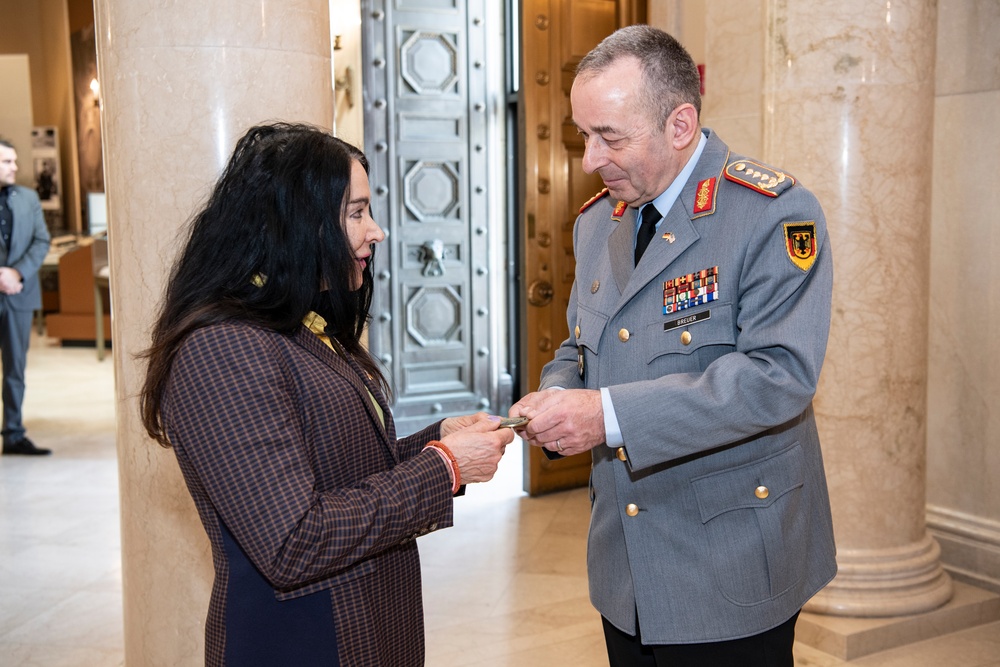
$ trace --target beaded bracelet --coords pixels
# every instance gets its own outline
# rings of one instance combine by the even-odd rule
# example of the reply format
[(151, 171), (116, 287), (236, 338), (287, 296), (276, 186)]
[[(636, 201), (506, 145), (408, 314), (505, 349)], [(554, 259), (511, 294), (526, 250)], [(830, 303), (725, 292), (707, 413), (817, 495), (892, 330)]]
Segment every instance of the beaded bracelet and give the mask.
[(440, 441), (435, 440), (428, 443), (425, 448), (432, 448), (444, 455), (450, 465), (453, 479), (452, 495), (457, 494), (461, 486), (460, 471), (456, 458), (449, 448)]

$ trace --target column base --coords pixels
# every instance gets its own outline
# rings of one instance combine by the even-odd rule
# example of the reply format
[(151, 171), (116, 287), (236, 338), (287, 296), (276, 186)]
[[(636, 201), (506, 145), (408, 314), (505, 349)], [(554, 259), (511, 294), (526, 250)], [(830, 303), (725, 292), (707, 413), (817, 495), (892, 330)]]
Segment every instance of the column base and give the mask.
[(795, 629), (796, 641), (844, 660), (851, 660), (874, 653), (932, 638), (975, 626), (1000, 620), (1000, 595), (959, 582), (953, 581), (954, 594), (948, 603), (931, 611), (915, 615), (894, 617), (868, 618), (834, 616), (805, 612), (800, 613)]
[(881, 549), (838, 549), (837, 558), (838, 571), (836, 577), (822, 590), (806, 603), (804, 609), (812, 613), (852, 617), (899, 617), (919, 614), (930, 611), (948, 602), (952, 595), (952, 582), (940, 563), (940, 546), (927, 532), (917, 542)]

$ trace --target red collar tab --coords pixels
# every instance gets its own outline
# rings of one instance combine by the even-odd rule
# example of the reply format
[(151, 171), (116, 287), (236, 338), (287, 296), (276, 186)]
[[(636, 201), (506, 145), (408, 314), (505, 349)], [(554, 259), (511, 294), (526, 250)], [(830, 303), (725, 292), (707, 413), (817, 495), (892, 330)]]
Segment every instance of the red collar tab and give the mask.
[(709, 212), (713, 211), (715, 206), (715, 195), (717, 178), (713, 177), (699, 182), (696, 189), (695, 202), (693, 210), (694, 214)]

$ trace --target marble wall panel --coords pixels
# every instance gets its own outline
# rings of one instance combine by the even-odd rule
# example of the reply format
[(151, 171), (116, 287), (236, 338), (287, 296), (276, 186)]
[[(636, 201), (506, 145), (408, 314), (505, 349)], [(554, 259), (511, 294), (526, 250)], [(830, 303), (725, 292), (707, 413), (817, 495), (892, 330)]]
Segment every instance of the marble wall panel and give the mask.
[(928, 522), (942, 546), (942, 560), (955, 576), (1000, 593), (1000, 487), (993, 482), (1000, 476), (1000, 305), (1000, 272), (995, 261), (1000, 254), (1000, 176), (994, 166), (1000, 142), (1000, 43), (993, 37), (1000, 32), (1000, 4), (992, 0), (940, 0), (938, 19), (933, 159), (928, 376)]
[(734, 3), (723, 0), (709, 0), (705, 5), (705, 42), (706, 62), (702, 117), (703, 124), (716, 130), (735, 152), (761, 158), (762, 145), (761, 124), (761, 107), (763, 76), (763, 42), (761, 38), (764, 16), (763, 2), (756, 0)]
[(935, 107), (933, 205), (931, 240), (928, 378), (928, 521), (943, 545), (945, 564), (974, 583), (1000, 592), (1000, 486), (995, 483), (1000, 474), (1000, 271), (996, 259), (1000, 254), (1000, 179), (993, 165), (1000, 148), (1000, 90), (937, 96)]
[(939, 0), (939, 17), (936, 43), (937, 59), (935, 71), (937, 96), (1000, 90), (1000, 40), (998, 36), (1000, 28), (1000, 3), (995, 0)]

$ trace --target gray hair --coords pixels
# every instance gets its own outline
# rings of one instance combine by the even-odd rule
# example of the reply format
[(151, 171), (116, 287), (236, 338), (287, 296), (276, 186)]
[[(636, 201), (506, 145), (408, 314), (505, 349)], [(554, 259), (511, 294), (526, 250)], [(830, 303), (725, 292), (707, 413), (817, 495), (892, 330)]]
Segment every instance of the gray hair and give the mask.
[(16, 150), (15, 146), (9, 141), (1, 137), (0, 138), (0, 146), (1, 146), (14, 150)]
[(632, 25), (620, 29), (611, 34), (581, 59), (576, 71), (577, 78), (600, 74), (622, 58), (636, 58), (639, 62), (639, 70), (642, 78), (638, 103), (642, 109), (646, 110), (662, 132), (665, 128), (667, 120), (671, 112), (683, 103), (693, 104), (700, 118), (701, 105), (699, 72), (691, 56), (677, 40), (662, 30), (646, 25)]

